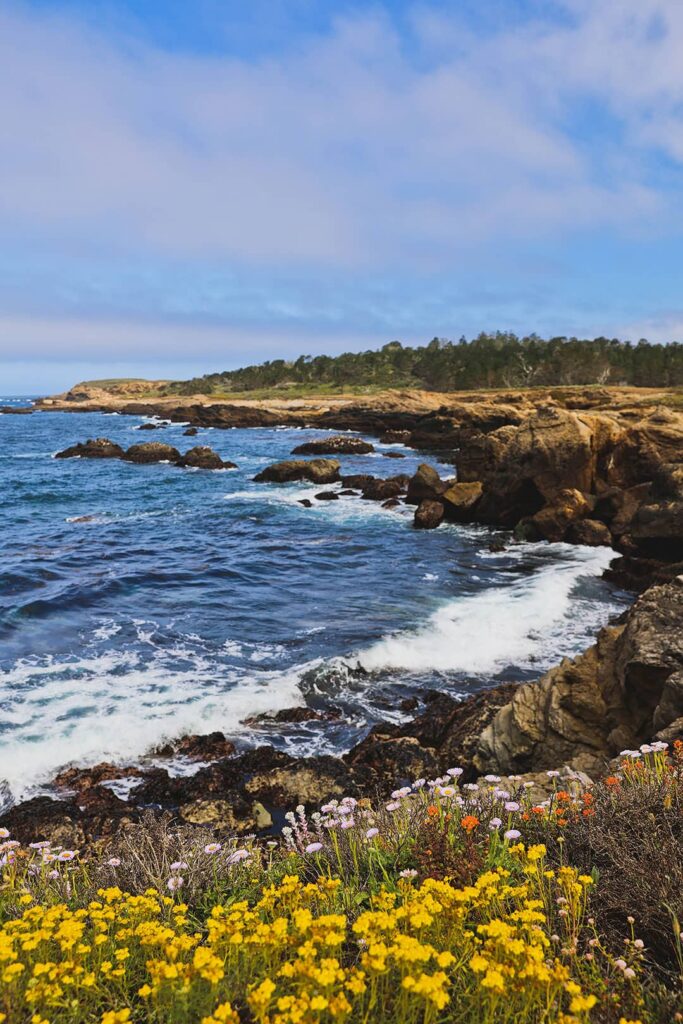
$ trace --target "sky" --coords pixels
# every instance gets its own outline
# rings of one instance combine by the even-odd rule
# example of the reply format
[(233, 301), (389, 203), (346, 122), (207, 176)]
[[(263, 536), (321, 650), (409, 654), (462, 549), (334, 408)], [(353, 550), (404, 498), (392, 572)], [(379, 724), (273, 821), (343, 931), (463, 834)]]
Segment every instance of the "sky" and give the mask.
[(79, 380), (116, 376), (183, 378), (269, 359), (376, 347), (396, 338), (409, 345), (497, 329), (528, 333), (683, 340), (683, 4), (674, 0), (362, 0), (3, 0), (0, 9), (0, 395), (61, 391)]

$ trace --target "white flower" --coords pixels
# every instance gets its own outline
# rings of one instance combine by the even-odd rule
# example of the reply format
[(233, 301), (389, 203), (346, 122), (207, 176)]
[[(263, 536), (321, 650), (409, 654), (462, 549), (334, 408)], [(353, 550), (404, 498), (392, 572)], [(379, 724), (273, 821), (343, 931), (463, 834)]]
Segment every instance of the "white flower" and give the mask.
[(229, 855), (226, 861), (230, 864), (238, 863), (247, 859), (250, 855), (250, 852), (246, 849), (242, 848), (236, 850)]
[(459, 767), (452, 767), (447, 770), (447, 774), (453, 778), (457, 778), (461, 776), (464, 770)]
[(319, 842), (314, 842), (309, 844), (305, 848), (305, 852), (310, 853), (315, 853), (319, 851), (323, 848), (323, 844)]
[(379, 830), (376, 828), (371, 828), (367, 830), (366, 834), (366, 838), (369, 839), (373, 838), (379, 834)]
[(396, 802), (392, 802), (385, 805), (387, 810), (392, 812), (400, 808), (400, 803)]
[(504, 838), (510, 840), (520, 839), (521, 834), (518, 830), (514, 829), (509, 829), (504, 834)]
[(560, 771), (554, 770), (550, 770), (546, 772), (546, 774), (548, 778), (556, 778), (560, 777)]
[(217, 842), (213, 842), (208, 844), (204, 848), (204, 853), (210, 855), (214, 855), (220, 852), (222, 848), (221, 844)]
[(0, 839), (5, 839), (9, 838), (10, 834), (10, 833), (7, 829), (3, 827), (4, 828), (0, 828)]
[(77, 855), (77, 851), (68, 850), (64, 850), (59, 853), (57, 860), (65, 862), (73, 860)]
[(506, 811), (510, 812), (514, 812), (519, 811), (520, 807), (519, 803), (512, 801), (507, 801), (504, 806)]
[(479, 790), (479, 786), (477, 784), (473, 783), (468, 783), (470, 784), (465, 784), (464, 788), (471, 792), (475, 792)]
[(414, 781), (413, 786), (414, 789), (419, 789), (424, 787), (426, 783), (425, 779), (421, 778)]
[(627, 966), (626, 961), (622, 959), (617, 959), (613, 962), (615, 962), (615, 966), (617, 966), (620, 970), (624, 970)]
[(182, 861), (174, 861), (170, 866), (171, 871), (176, 872), (188, 869), (188, 864)]
[(634, 944), (635, 948), (639, 949), (643, 949), (644, 948), (644, 944), (643, 940), (639, 939), (635, 939)]
[(642, 744), (640, 748), (640, 752), (643, 753), (652, 753), (654, 749), (651, 745), (647, 744)]
[(42, 841), (38, 842), (30, 843), (29, 846), (31, 849), (38, 850), (48, 849), (51, 845), (49, 841)]
[(502, 820), (498, 817), (490, 818), (489, 825), (489, 829), (496, 829), (502, 826)]
[(171, 891), (176, 891), (181, 888), (184, 883), (184, 879), (180, 876), (171, 876), (167, 881), (167, 888)]
[(408, 879), (409, 878), (413, 878), (417, 876), (417, 871), (414, 869), (404, 869), (399, 873), (400, 877)]
[(439, 787), (439, 794), (447, 798), (451, 797), (455, 795), (455, 789), (450, 786), (446, 786), (442, 787)]
[(635, 978), (635, 972), (632, 968), (628, 967), (623, 970), (624, 978), (631, 979)]
[(500, 776), (492, 774), (488, 775), (484, 776), (485, 781), (492, 783), (499, 783), (501, 780)]
[[(107, 862), (108, 865), (115, 868), (121, 865), (121, 860), (116, 857), (111, 857)], [(171, 865), (171, 866), (173, 870), (173, 865)]]

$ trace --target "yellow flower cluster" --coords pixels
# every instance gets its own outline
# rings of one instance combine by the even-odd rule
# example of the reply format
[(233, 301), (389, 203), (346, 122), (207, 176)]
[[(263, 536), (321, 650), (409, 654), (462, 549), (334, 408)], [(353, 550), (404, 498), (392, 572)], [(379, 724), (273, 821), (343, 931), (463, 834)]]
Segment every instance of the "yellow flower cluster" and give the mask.
[[(569, 1024), (586, 1021), (596, 998), (584, 992), (553, 949), (548, 924), (549, 906), (560, 898), (566, 908), (566, 936), (579, 929), (590, 879), (570, 870), (544, 871), (544, 847), (514, 847), (518, 865), (514, 873), (502, 867), (483, 872), (474, 884), (462, 887), (430, 879), (416, 888), (408, 879), (379, 890), (357, 916), (349, 914), (340, 880), (323, 876), (310, 884), (291, 874), (262, 890), (259, 898), (213, 906), (206, 921), (192, 919), (188, 907), (152, 889), (134, 896), (113, 888), (99, 890), (97, 899), (80, 908), (29, 906), (0, 930), (1, 1006), (11, 1024), (33, 1018), (37, 1024), (84, 1020), (113, 1024), (144, 1020), (238, 1024), (237, 1006), (247, 1010), (256, 1024), (320, 1024), (381, 1018), (413, 1024), (437, 1020), (451, 1004), (465, 1020), (553, 1019)], [(549, 1007), (556, 1008), (555, 1018), (547, 1017)]]

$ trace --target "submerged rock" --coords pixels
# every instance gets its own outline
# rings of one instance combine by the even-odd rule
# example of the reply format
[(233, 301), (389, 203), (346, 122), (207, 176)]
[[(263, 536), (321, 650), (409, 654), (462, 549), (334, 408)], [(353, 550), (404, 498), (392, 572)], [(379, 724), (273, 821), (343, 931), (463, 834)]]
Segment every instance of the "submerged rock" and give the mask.
[(357, 437), (341, 435), (320, 439), (304, 443), (294, 448), (291, 454), (318, 454), (322, 455), (329, 454), (367, 454), (375, 451), (374, 445)]
[(54, 455), (56, 459), (64, 459), (73, 457), (102, 459), (111, 458), (123, 458), (124, 454), (123, 448), (117, 444), (106, 438), (99, 438), (95, 439), (90, 439), (83, 443), (78, 443)]
[(289, 460), (274, 464), (261, 471), (253, 478), (255, 482), (286, 482), (302, 480), (308, 480), (315, 483), (330, 483), (339, 481), (340, 463), (335, 459), (315, 459), (311, 460)]
[(332, 491), (324, 491), (316, 494), (315, 499), (319, 501), (334, 501), (339, 500), (339, 496), (336, 492)]

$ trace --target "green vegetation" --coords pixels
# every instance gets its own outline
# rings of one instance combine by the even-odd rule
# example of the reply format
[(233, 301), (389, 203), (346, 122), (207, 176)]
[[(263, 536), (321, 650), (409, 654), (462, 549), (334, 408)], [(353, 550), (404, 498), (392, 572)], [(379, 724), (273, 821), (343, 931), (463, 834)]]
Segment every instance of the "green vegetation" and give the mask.
[(289, 815), (282, 841), (222, 838), (151, 817), (129, 828), (106, 850), (67, 850), (44, 841), (23, 846), (6, 835), (0, 845), (0, 1020), (10, 1024), (230, 1024), (463, 1024), (667, 1024), (681, 1019), (683, 968), (680, 922), (683, 905), (683, 743), (669, 751), (663, 742), (628, 752), (616, 773), (587, 791), (577, 779), (548, 771), (543, 793), (520, 777), (489, 777), (461, 787), (458, 767), (434, 781), (417, 780), (378, 805), (344, 796), (309, 816), (302, 806)]
[(276, 360), (168, 385), (164, 393), (181, 395), (200, 394), (223, 395), (277, 389), (292, 397), (301, 394), (359, 387), (392, 388), (421, 388), (438, 391), (509, 387), (566, 386), (581, 385), (630, 385), (644, 387), (673, 387), (683, 385), (683, 344), (658, 345), (642, 340), (635, 344), (600, 337), (592, 340), (560, 337), (544, 340), (535, 335), (520, 338), (513, 334), (498, 332), (494, 334), (481, 334), (470, 342), (463, 338), (458, 343), (436, 338), (424, 347), (406, 347), (396, 340), (378, 350), (329, 356), (301, 356), (294, 361)]

